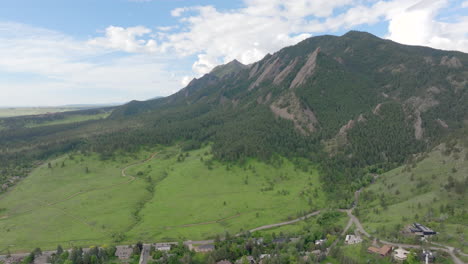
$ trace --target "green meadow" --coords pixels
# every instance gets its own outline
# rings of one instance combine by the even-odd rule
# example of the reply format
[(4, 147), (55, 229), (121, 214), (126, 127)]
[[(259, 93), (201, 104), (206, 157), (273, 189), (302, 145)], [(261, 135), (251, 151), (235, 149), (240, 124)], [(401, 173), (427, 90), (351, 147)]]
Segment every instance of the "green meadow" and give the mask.
[(449, 154), (444, 146), (440, 146), (426, 155), (418, 157), (414, 162), (390, 171), (378, 177), (375, 183), (366, 188), (362, 193), (358, 212), (365, 229), (370, 233), (376, 235), (382, 239), (390, 239), (397, 238), (409, 241), (415, 240), (413, 236), (400, 234), (405, 227), (415, 222), (420, 222), (432, 228), (439, 233), (431, 240), (457, 247), (466, 252), (468, 248), (465, 243), (468, 239), (468, 219), (467, 208), (468, 196), (465, 189), (468, 175), (468, 160), (467, 149), (457, 145)]
[(65, 112), (68, 111), (79, 110), (83, 108), (77, 107), (10, 107), (8, 108), (0, 108), (0, 117), (11, 117), (18, 116), (33, 115), (37, 115), (51, 113)]
[[(295, 218), (305, 213), (325, 206), (324, 195), (321, 190), (317, 172), (311, 164), (307, 172), (296, 168), (289, 160), (281, 159), (274, 165), (252, 160), (243, 165), (225, 164), (211, 161), (210, 146), (183, 153), (178, 147), (145, 149), (133, 155), (118, 155), (112, 160), (102, 160), (98, 155), (77, 153), (59, 157), (43, 164), (15, 187), (0, 197), (0, 248), (8, 248), (12, 251), (28, 251), (36, 247), (44, 249), (54, 248), (58, 244), (68, 247), (75, 245), (83, 246), (109, 244), (122, 244), (139, 241), (197, 240), (211, 238), (226, 232), (234, 233)], [(156, 153), (153, 159), (134, 165), (140, 161), (147, 159), (152, 153)], [(121, 170), (132, 164), (126, 171), (127, 178), (122, 176)]]
[(31, 128), (34, 127), (47, 126), (51, 125), (66, 124), (75, 123), (92, 120), (96, 120), (103, 119), (107, 118), (110, 114), (112, 112), (107, 112), (103, 113), (95, 114), (91, 115), (87, 114), (87, 115), (78, 114), (74, 115), (69, 115), (62, 119), (51, 121), (37, 123), (31, 122), (26, 124), (25, 127)]

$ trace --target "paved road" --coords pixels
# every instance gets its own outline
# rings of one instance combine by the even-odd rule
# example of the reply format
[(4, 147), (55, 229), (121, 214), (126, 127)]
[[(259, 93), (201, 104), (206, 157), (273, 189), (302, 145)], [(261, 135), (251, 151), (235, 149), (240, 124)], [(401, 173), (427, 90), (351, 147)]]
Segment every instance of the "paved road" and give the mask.
[(151, 244), (143, 244), (143, 246), (140, 257), (139, 264), (147, 264), (147, 263), (149, 259), (149, 255), (151, 247)]

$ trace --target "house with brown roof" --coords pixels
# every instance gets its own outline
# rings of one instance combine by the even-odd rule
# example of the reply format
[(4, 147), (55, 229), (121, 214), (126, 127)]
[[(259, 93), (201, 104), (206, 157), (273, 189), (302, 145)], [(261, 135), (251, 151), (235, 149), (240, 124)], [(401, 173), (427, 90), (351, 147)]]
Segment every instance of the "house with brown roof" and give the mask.
[(116, 256), (121, 260), (128, 260), (132, 254), (133, 252), (133, 248), (129, 246), (116, 246), (116, 250), (115, 255)]
[(391, 247), (387, 245), (383, 245), (381, 248), (371, 247), (368, 248), (368, 252), (371, 253), (378, 254), (384, 257), (385, 256), (389, 255), (392, 249)]
[(195, 252), (201, 252), (205, 253), (206, 252), (210, 252), (214, 250), (215, 248), (216, 247), (212, 244), (202, 244), (204, 245), (200, 245), (196, 247), (194, 247)]

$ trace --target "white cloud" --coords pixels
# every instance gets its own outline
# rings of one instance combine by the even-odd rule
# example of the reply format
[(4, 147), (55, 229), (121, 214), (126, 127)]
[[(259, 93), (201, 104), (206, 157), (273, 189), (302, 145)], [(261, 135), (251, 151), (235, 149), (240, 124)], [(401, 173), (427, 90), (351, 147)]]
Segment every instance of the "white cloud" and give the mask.
[(181, 81), (182, 86), (184, 86), (184, 87), (188, 85), (193, 78), (194, 77), (188, 76), (184, 76)]
[[(14, 93), (21, 88), (38, 91), (42, 89), (66, 90), (87, 89), (114, 91), (120, 98), (127, 97), (140, 98), (151, 92), (155, 95), (166, 95), (189, 82), (192, 76), (197, 77), (208, 72), (217, 65), (236, 59), (246, 64), (254, 62), (286, 46), (295, 44), (310, 36), (352, 29), (356, 27), (384, 22), (388, 23), (388, 31), (385, 37), (405, 44), (424, 45), (442, 49), (452, 49), (468, 52), (468, 17), (462, 11), (449, 20), (443, 20), (440, 15), (445, 9), (452, 8), (468, 7), (468, 1), (454, 3), (447, 0), (324, 0), (245, 0), (242, 8), (223, 10), (210, 6), (178, 7), (170, 13), (178, 22), (174, 25), (156, 27), (152, 29), (144, 26), (127, 27), (109, 26), (102, 35), (88, 40), (79, 41), (57, 32), (8, 23), (0, 23), (0, 73), (6, 72), (36, 74), (42, 76), (40, 83), (30, 84), (14, 84), (0, 81), (0, 90)], [(174, 74), (166, 68), (170, 65), (177, 65), (172, 68), (184, 68), (180, 62), (172, 63), (183, 58), (196, 58), (184, 67), (193, 69), (191, 73), (181, 70)], [(115, 51), (125, 51), (121, 57), (106, 58)], [(8, 99), (0, 98), (0, 104), (6, 103)]]
[[(172, 78), (166, 66), (172, 62), (167, 56), (157, 55), (147, 56), (143, 54), (130, 54), (126, 56), (112, 56), (111, 50), (91, 45), (86, 41), (79, 41), (57, 32), (13, 23), (0, 23), (0, 73), (9, 78), (0, 80), (0, 105), (60, 105), (74, 103), (123, 102), (133, 99), (145, 99), (160, 95), (168, 95), (177, 91), (180, 86), (180, 79), (177, 74)], [(122, 46), (126, 48), (131, 46)]]
[[(285, 46), (292, 45), (313, 35), (350, 29), (362, 25), (372, 25), (386, 20), (389, 24), (387, 38), (406, 44), (425, 45), (443, 49), (455, 49), (467, 51), (467, 36), (466, 16), (456, 22), (446, 23), (436, 21), (438, 12), (448, 4), (448, 0), (338, 0), (334, 1), (324, 0), (244, 0), (245, 7), (229, 10), (219, 10), (212, 6), (202, 6), (180, 7), (172, 10), (171, 15), (179, 19), (179, 24), (172, 26), (161, 27), (149, 37), (151, 30), (141, 27), (127, 28), (109, 27), (104, 37), (93, 39), (89, 43), (105, 47), (131, 52), (153, 52), (184, 56), (194, 55), (197, 59), (192, 66), (194, 76), (199, 76), (210, 71), (215, 65), (236, 59), (247, 65), (262, 58), (268, 53), (274, 52)], [(178, 32), (171, 31), (174, 27), (178, 27)]]
[(146, 36), (153, 31), (145, 27), (139, 26), (126, 28), (111, 26), (106, 28), (105, 37), (100, 37), (89, 40), (88, 44), (118, 50), (122, 50), (128, 52), (137, 52), (152, 51), (156, 51), (157, 47), (156, 41), (152, 39), (148, 40), (143, 39), (142, 37)]
[(415, 45), (423, 45), (441, 49), (452, 50), (458, 50), (468, 52), (468, 17), (464, 17), (454, 22), (448, 23), (435, 20), (441, 9), (449, 5), (449, 0), (442, 0), (434, 1), (424, 0), (418, 2), (410, 7), (392, 16), (389, 23), (389, 31), (388, 38), (401, 43)]
[(179, 55), (200, 55), (192, 68), (197, 75), (208, 72), (217, 62), (225, 63), (233, 59), (237, 59), (246, 64), (259, 60), (268, 53), (274, 52), (285, 46), (294, 44), (313, 35), (349, 29), (362, 25), (371, 25), (381, 22), (387, 21), (389, 25), (387, 38), (406, 44), (426, 45), (442, 49), (452, 49), (468, 51), (467, 39), (468, 27), (466, 23), (467, 17), (461, 17), (458, 21), (449, 23), (437, 21), (437, 15), (449, 4), (448, 0), (385, 0), (378, 1), (344, 0), (333, 1), (325, 0), (296, 0), (292, 1), (272, 0), (245, 0), (245, 7), (238, 9), (221, 11), (211, 6), (186, 7), (173, 10), (172, 15), (180, 18), (180, 22), (183, 26), (182, 32), (165, 35), (160, 45), (162, 51), (174, 50)]

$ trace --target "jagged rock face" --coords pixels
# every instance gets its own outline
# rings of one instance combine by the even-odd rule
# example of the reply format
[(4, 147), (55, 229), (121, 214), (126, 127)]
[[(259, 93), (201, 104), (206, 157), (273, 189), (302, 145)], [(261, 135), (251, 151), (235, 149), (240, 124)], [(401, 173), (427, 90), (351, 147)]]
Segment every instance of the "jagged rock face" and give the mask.
[[(427, 125), (439, 124), (438, 127), (450, 129), (447, 125), (457, 121), (453, 117), (468, 119), (468, 114), (463, 100), (467, 98), (468, 70), (468, 55), (456, 52), (440, 51), (422, 47), (405, 46), (361, 32), (352, 32), (340, 37), (326, 36), (311, 38), (267, 56), (261, 60), (248, 66), (235, 61), (217, 67), (209, 74), (193, 81), (179, 93), (162, 100), (160, 104), (170, 105), (175, 104), (186, 105), (207, 104), (217, 112), (216, 105), (239, 114), (248, 107), (258, 107), (278, 118), (289, 120), (298, 133), (309, 136), (320, 130), (321, 134), (328, 140), (337, 136), (346, 137), (353, 135), (352, 131), (367, 124), (376, 118), (383, 120), (389, 113), (384, 106), (390, 102), (398, 105), (404, 110), (406, 128), (414, 131), (414, 139), (423, 140), (430, 135)], [(439, 109), (451, 112), (442, 116), (433, 113)]]
[(308, 77), (310, 77), (313, 73), (316, 66), (316, 62), (317, 56), (320, 51), (320, 48), (317, 48), (313, 53), (309, 55), (307, 60), (291, 83), (290, 88), (294, 88), (300, 85), (304, 84)]
[(270, 105), (271, 111), (277, 116), (294, 122), (295, 128), (303, 134), (306, 135), (312, 132), (316, 131), (316, 127), (318, 123), (317, 119), (314, 113), (307, 107), (303, 107), (300, 101), (294, 93), (291, 92), (281, 97)]
[(457, 57), (453, 57), (449, 58), (448, 56), (443, 56), (441, 60), (440, 65), (446, 66), (452, 68), (459, 68), (463, 66), (459, 59)]
[(263, 82), (268, 80), (272, 80), (277, 75), (280, 73), (280, 69), (282, 65), (282, 63), (279, 57), (277, 57), (273, 56), (272, 58), (259, 69), (260, 74), (253, 83), (249, 86), (249, 90), (251, 90), (258, 86)]
[(421, 112), (418, 110), (416, 110), (415, 115), (416, 116), (415, 121), (413, 126), (414, 128), (415, 133), (415, 137), (417, 140), (421, 140), (423, 136), (423, 130), (422, 125)]
[(287, 66), (274, 78), (273, 83), (277, 85), (281, 84), (285, 79), (292, 71), (296, 66), (298, 62), (298, 58), (296, 58)]
[(446, 129), (449, 128), (449, 127), (445, 121), (440, 119), (435, 120), (437, 121), (439, 125)]

